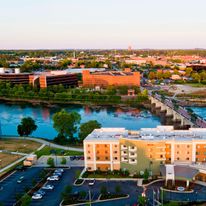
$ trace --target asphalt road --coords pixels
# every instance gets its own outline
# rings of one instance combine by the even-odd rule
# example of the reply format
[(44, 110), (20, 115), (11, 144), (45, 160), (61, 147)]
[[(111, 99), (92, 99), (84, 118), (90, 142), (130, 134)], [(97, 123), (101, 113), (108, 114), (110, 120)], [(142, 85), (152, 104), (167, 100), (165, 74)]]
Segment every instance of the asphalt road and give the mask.
[[(44, 168), (40, 168), (36, 167), (37, 168), (29, 168), (24, 171), (17, 171), (7, 178), (1, 182), (0, 183), (0, 189), (1, 187), (3, 188), (0, 192), (0, 203), (1, 203), (5, 206), (12, 206), (16, 201), (16, 195), (19, 194), (24, 194), (26, 188), (32, 188), (32, 184), (33, 180), (40, 181), (39, 174), (43, 169)], [(24, 178), (23, 182), (19, 183), (17, 183), (17, 180), (22, 176), (24, 176)]]

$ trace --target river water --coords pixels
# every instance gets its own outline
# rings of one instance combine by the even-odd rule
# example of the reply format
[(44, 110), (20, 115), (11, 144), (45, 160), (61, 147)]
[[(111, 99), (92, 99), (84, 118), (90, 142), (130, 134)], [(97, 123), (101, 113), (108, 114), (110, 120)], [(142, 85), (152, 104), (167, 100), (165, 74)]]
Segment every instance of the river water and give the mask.
[(63, 108), (68, 111), (74, 111), (78, 112), (81, 116), (81, 122), (85, 122), (91, 120), (96, 120), (102, 124), (102, 127), (123, 127), (127, 129), (136, 130), (143, 128), (155, 127), (160, 124), (160, 119), (157, 117), (152, 115), (145, 110), (135, 109), (126, 109), (110, 107), (92, 107), (77, 105), (70, 105), (54, 107), (38, 106), (16, 104), (0, 103), (0, 115), (1, 131), (2, 135), (17, 135), (17, 126), (20, 122), (21, 118), (30, 116), (35, 119), (38, 128), (32, 135), (36, 137), (41, 137), (49, 139), (53, 139), (58, 133), (53, 129), (53, 124), (52, 117), (55, 112), (59, 111)]

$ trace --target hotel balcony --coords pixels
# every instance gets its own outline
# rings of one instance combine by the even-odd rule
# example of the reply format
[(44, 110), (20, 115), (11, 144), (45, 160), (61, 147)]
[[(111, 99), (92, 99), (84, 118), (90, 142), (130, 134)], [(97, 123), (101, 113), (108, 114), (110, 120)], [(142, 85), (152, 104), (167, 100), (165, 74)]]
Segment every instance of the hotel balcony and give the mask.
[(125, 145), (121, 145), (121, 150), (127, 150), (129, 148)]
[(131, 154), (133, 153), (129, 153), (129, 158), (137, 158), (137, 154), (135, 153)]
[(129, 154), (125, 151), (121, 151), (121, 156), (127, 156)]
[(135, 159), (130, 159), (129, 162), (129, 164), (137, 164), (137, 160)]
[(137, 148), (132, 146), (133, 147), (129, 146), (129, 151), (132, 152), (136, 152), (137, 150)]
[(128, 162), (128, 159), (124, 157), (122, 157), (121, 160), (123, 162)]

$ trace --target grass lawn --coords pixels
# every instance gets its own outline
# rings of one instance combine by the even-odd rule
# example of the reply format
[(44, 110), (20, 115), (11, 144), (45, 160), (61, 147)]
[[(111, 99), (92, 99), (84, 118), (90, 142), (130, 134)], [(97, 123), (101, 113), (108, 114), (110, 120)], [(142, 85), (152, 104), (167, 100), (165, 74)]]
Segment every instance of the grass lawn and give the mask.
[(51, 147), (47, 146), (44, 147), (44, 148), (39, 151), (37, 151), (36, 150), (35, 155), (36, 153), (38, 158), (44, 155), (50, 155), (52, 150), (55, 150), (56, 154), (56, 155), (61, 156), (70, 156), (75, 155), (73, 156), (78, 155), (83, 155), (83, 152), (76, 151), (64, 150)]
[(17, 155), (8, 154), (0, 153), (0, 161), (1, 159), (0, 164), (0, 168), (2, 168), (17, 160), (21, 158), (23, 156)]
[(0, 150), (16, 151), (24, 153), (30, 153), (34, 151), (41, 146), (41, 144), (37, 142), (29, 140), (19, 139), (0, 139)]

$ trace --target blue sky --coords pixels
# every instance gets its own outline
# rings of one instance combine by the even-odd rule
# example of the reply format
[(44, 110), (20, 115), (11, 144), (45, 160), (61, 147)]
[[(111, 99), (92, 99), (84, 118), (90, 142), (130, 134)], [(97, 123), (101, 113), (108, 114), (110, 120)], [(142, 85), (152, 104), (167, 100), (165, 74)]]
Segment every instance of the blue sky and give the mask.
[(127, 48), (130, 44), (134, 49), (147, 48), (206, 48), (206, 0), (0, 0), (0, 49), (46, 49), (97, 48)]

